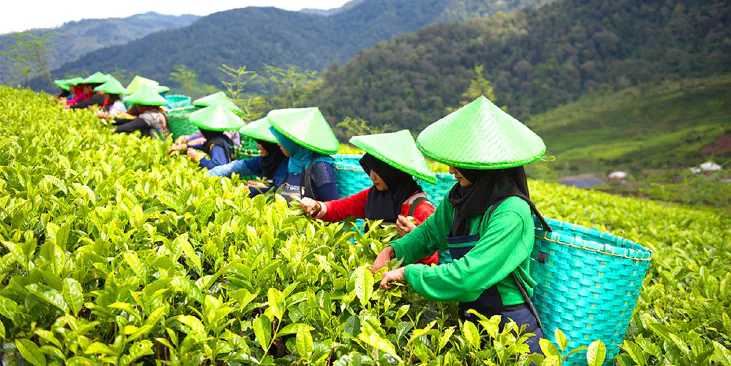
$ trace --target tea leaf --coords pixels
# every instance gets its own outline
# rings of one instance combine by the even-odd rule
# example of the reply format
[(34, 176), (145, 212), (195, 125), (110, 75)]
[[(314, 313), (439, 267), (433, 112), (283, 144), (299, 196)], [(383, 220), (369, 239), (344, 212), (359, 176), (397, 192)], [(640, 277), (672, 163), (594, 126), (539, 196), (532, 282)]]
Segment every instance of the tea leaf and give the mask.
[(606, 354), (606, 348), (604, 344), (600, 339), (591, 343), (588, 348), (586, 356), (587, 362), (589, 366), (599, 366), (603, 365)]
[(63, 283), (63, 297), (74, 315), (78, 315), (78, 314), (82, 307), (84, 301), (83, 290), (81, 286), (77, 281), (72, 278), (66, 278)]
[(46, 361), (45, 357), (42, 353), (37, 345), (33, 342), (27, 339), (16, 339), (15, 344), (18, 350), (26, 361), (35, 366), (46, 366)]
[(64, 300), (62, 295), (56, 290), (48, 286), (41, 284), (31, 284), (26, 286), (26, 289), (31, 293), (40, 298), (46, 302), (52, 305), (65, 312), (69, 312), (69, 308), (67, 304)]

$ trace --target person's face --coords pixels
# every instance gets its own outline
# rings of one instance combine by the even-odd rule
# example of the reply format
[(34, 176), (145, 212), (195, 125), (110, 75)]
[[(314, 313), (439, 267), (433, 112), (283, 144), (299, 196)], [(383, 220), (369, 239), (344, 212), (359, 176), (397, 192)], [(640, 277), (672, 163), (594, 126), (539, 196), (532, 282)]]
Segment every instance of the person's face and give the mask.
[(371, 169), (369, 173), (370, 178), (377, 190), (382, 192), (384, 191), (388, 191), (389, 187), (387, 185), (375, 171), (375, 170)]
[(267, 150), (260, 144), (257, 143), (257, 148), (259, 151), (261, 156), (263, 157), (267, 157), (269, 154)]
[(90, 85), (84, 85), (83, 90), (84, 94), (90, 94), (92, 93), (92, 89)]
[(289, 157), (291, 156), (290, 152), (285, 149), (280, 142), (278, 145), (283, 154), (287, 157)]
[(455, 167), (450, 166), (449, 169), (449, 173), (454, 175), (460, 185), (460, 186), (465, 187), (472, 185), (472, 182), (471, 182), (464, 177), (462, 175)]

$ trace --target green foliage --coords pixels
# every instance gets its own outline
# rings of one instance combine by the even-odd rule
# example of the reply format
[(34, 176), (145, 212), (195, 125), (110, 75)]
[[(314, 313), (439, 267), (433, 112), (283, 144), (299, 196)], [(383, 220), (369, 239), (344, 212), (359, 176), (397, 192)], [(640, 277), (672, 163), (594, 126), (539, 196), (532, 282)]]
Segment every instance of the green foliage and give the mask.
[(347, 140), (353, 136), (361, 136), (365, 135), (385, 133), (391, 131), (391, 125), (385, 124), (378, 126), (373, 126), (366, 121), (361, 119), (346, 117), (343, 121), (339, 122), (335, 126), (334, 131), (340, 140)]
[(467, 90), (462, 95), (463, 99), (460, 103), (459, 107), (448, 107), (444, 110), (446, 114), (452, 113), (461, 107), (468, 104), (483, 95), (494, 103), (498, 103), (497, 102), (492, 85), (488, 80), (484, 78), (484, 65), (479, 65), (474, 67), (475, 77), (470, 80), (470, 84)]
[[(609, 169), (636, 170), (651, 168), (687, 168), (698, 165), (708, 159), (705, 148), (720, 136), (731, 134), (728, 122), (731, 116), (731, 75), (725, 74), (709, 78), (685, 78), (681, 80), (644, 84), (613, 93), (595, 93), (587, 95), (576, 102), (561, 106), (548, 112), (532, 116), (525, 120), (526, 124), (545, 140), (550, 155), (555, 155), (557, 160), (552, 165), (565, 172), (575, 166), (578, 172), (588, 171), (593, 172)], [(731, 152), (727, 151), (714, 157), (721, 162), (731, 158)]]
[(475, 66), (484, 65), (484, 77), (491, 82), (501, 105), (506, 105), (514, 116), (521, 119), (576, 100), (586, 93), (620, 89), (643, 83), (701, 75), (707, 76), (731, 71), (731, 54), (728, 50), (728, 40), (731, 36), (731, 7), (723, 0), (689, 2), (677, 0), (640, 2), (633, 0), (610, 1), (594, 0), (587, 1), (567, 0), (555, 2), (537, 9), (527, 9), (511, 14), (498, 13), (492, 16), (458, 23), (439, 24), (380, 43), (371, 49), (364, 51), (341, 67), (331, 66), (324, 72), (325, 84), (322, 92), (311, 103), (320, 106), (325, 114), (335, 120), (342, 120), (347, 116), (364, 119), (376, 124), (388, 122), (400, 128), (419, 130), (442, 117), (445, 108), (459, 105), (462, 93), (469, 88)]
[[(94, 19), (68, 22), (55, 29), (42, 29), (32, 30), (25, 33), (38, 37), (52, 39), (48, 51), (48, 71), (59, 67), (65, 63), (81, 59), (87, 53), (106, 47), (123, 44), (161, 30), (178, 28), (186, 26), (197, 20), (199, 16), (191, 15), (174, 16), (151, 13), (146, 13), (124, 18)], [(17, 76), (10, 64), (6, 64), (6, 60), (0, 55), (0, 84), (9, 84), (17, 81)], [(79, 69), (53, 72), (55, 79), (89, 75), (88, 70), (94, 68), (81, 65)], [(15, 38), (17, 34), (0, 35), (0, 51), (6, 51), (15, 45)], [(116, 65), (123, 69), (129, 69), (129, 65)], [(45, 78), (42, 82), (38, 83), (38, 87), (42, 87), (46, 82)], [(114, 70), (113, 66), (104, 70)]]
[(317, 72), (310, 70), (301, 71), (299, 67), (292, 65), (287, 65), (286, 69), (264, 64), (262, 75), (257, 81), (266, 97), (265, 109), (269, 110), (278, 109), (306, 107), (306, 103), (311, 99), (314, 94), (318, 92), (323, 81), (317, 78)]
[[(156, 360), (173, 364), (229, 363), (234, 364), (438, 364), (550, 364), (568, 356), (565, 339), (557, 333), (558, 345), (541, 342), (551, 360), (527, 355), (526, 336), (513, 322), (498, 332), (499, 317), (480, 317), (476, 323), (459, 322), (455, 304), (429, 303), (406, 285), (386, 291), (375, 288), (382, 274), (367, 271), (376, 254), (395, 236), (392, 230), (374, 228), (364, 235), (346, 228), (347, 223), (329, 224), (289, 215), (286, 202), (280, 197), (251, 199), (238, 178), (210, 178), (183, 157), (164, 154), (169, 143), (112, 133), (89, 111), (62, 111), (44, 95), (0, 87), (0, 202), (3, 208), (0, 212), (0, 318), (7, 359), (21, 356), (30, 364), (152, 364)], [(654, 261), (643, 288), (619, 362), (655, 364), (728, 364), (731, 304), (731, 226), (725, 211), (699, 210), (584, 191), (531, 180), (532, 197), (544, 215), (597, 228), (642, 242), (656, 252)], [(589, 363), (600, 362), (601, 344), (590, 345)]]
[[(455, 21), (488, 15), (498, 11), (510, 12), (525, 7), (533, 7), (553, 0), (516, 0), (491, 2), (485, 6), (485, 0), (370, 0), (360, 4), (354, 3), (336, 14), (326, 17), (272, 8), (251, 7), (220, 12), (204, 17), (187, 28), (155, 33), (131, 42), (88, 53), (81, 59), (66, 64), (58, 69), (60, 74), (77, 73), (82, 69), (110, 70), (117, 66), (165, 83), (174, 66), (181, 63), (198, 72), (202, 83), (217, 85), (221, 77), (218, 67), (222, 64), (249, 65), (255, 71), (264, 72), (263, 65), (295, 65), (304, 70), (322, 70), (334, 62), (344, 63), (362, 50), (401, 34), (416, 31), (428, 25), (445, 21)], [(458, 13), (450, 12), (451, 6), (460, 6)]]
[(185, 95), (192, 96), (198, 85), (198, 74), (193, 70), (188, 69), (186, 65), (182, 64), (175, 66), (174, 71), (170, 75), (170, 80), (176, 83)]
[(14, 43), (10, 46), (8, 50), (0, 52), (0, 56), (6, 57), (17, 71), (19, 71), (22, 76), (26, 86), (28, 86), (30, 77), (34, 75), (41, 75), (47, 80), (51, 88), (55, 87), (51, 79), (48, 58), (49, 49), (52, 45), (52, 39), (53, 33), (40, 35), (28, 32), (15, 33)]
[(260, 118), (263, 114), (262, 107), (265, 101), (259, 96), (246, 93), (247, 86), (254, 83), (259, 76), (255, 71), (248, 70), (245, 65), (235, 68), (224, 64), (218, 69), (230, 79), (220, 81), (227, 88), (227, 95), (243, 112), (242, 118), (246, 121), (252, 121)]

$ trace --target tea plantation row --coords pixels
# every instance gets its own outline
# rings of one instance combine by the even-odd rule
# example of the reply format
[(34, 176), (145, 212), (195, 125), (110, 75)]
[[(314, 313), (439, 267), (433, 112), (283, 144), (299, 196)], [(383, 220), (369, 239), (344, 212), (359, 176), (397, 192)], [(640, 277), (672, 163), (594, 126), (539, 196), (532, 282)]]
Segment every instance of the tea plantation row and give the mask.
[[(379, 278), (368, 271), (374, 256), (394, 234), (378, 229), (364, 236), (343, 230), (343, 224), (325, 224), (290, 215), (281, 198), (268, 204), (263, 196), (252, 201), (236, 179), (210, 179), (185, 158), (165, 155), (165, 142), (112, 134), (91, 112), (62, 111), (44, 95), (0, 86), (0, 333), (6, 363), (71, 365), (148, 363), (193, 364), (224, 362), (231, 364), (320, 364), (351, 365), (411, 363), (448, 364), (526, 364), (526, 348), (508, 331), (498, 333), (495, 319), (460, 325), (454, 304), (430, 304), (406, 287), (386, 292), (374, 289)], [(547, 216), (598, 228), (643, 243), (656, 253), (621, 355), (615, 360), (621, 364), (731, 364), (731, 229), (727, 211), (699, 210), (584, 191), (531, 181), (537, 207)], [(569, 352), (555, 349), (546, 345), (550, 356)], [(549, 357), (544, 364), (555, 364), (559, 357)]]

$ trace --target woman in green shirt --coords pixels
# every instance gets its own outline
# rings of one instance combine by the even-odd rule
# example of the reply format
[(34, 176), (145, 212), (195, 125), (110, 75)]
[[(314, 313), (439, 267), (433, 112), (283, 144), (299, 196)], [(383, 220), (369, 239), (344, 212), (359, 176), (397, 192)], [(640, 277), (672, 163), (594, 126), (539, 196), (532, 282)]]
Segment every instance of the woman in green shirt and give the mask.
[[(536, 283), (530, 275), (530, 256), (534, 243), (534, 222), (531, 211), (543, 221), (531, 202), (523, 166), (540, 158), (545, 152), (545, 146), (538, 135), (482, 97), (426, 128), (417, 140), (417, 145), (427, 157), (450, 166), (450, 171), (458, 181), (433, 215), (409, 234), (392, 243), (379, 254), (371, 268), (374, 273), (393, 258), (403, 259), (407, 266), (384, 274), (381, 287), (390, 288), (391, 282), (404, 281), (430, 301), (459, 301), (460, 315), (466, 320), (476, 320), (467, 311), (472, 309), (485, 316), (502, 315), (501, 328), (512, 318), (519, 326), (527, 325), (526, 332), (536, 334), (527, 342), (532, 353), (540, 353), (539, 340), (543, 334), (529, 300)], [(452, 262), (432, 267), (412, 263), (434, 251), (449, 249)], [(447, 141), (461, 141), (459, 145), (450, 145)]]

